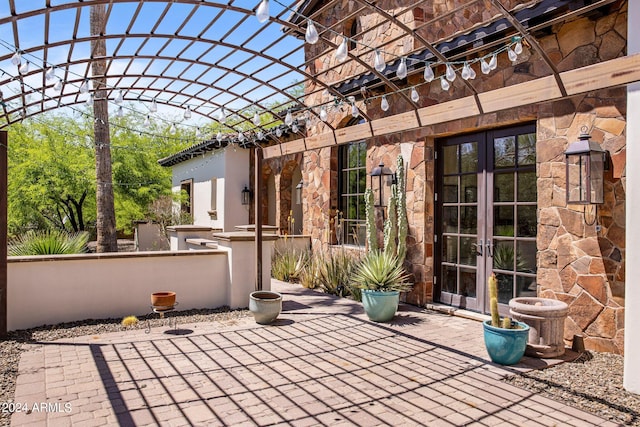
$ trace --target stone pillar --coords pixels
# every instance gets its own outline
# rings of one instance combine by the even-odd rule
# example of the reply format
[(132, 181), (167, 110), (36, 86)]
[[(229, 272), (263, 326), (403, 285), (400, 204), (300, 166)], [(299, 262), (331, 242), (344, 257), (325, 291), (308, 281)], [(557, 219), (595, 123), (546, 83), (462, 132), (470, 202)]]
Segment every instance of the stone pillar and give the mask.
[[(624, 388), (635, 393), (640, 393), (640, 338), (640, 329), (636, 327), (640, 322), (640, 280), (640, 263), (635, 262), (637, 250), (640, 255), (640, 227), (633, 226), (635, 218), (640, 210), (640, 170), (636, 168), (626, 168), (626, 259), (632, 262), (626, 262), (625, 293), (625, 327), (624, 344)], [(627, 165), (639, 164), (640, 160), (640, 82), (627, 86)], [(640, 54), (640, 2), (631, 0), (628, 4), (628, 55)], [(632, 183), (638, 180), (638, 184)]]

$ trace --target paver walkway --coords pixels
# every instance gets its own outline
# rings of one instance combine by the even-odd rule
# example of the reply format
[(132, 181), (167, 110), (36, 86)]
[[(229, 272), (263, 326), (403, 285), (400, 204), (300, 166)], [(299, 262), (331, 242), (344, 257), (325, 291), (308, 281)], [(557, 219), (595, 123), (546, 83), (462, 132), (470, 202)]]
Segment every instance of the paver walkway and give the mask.
[(474, 425), (479, 426), (556, 425), (587, 426), (616, 424), (504, 383), (499, 379), (518, 369), (528, 369), (527, 363), (540, 364), (540, 360), (524, 358), (524, 363), (510, 369), (490, 364), (483, 344), (481, 323), (402, 305), (394, 321), (388, 324), (378, 324), (367, 321), (360, 304), (275, 281), (272, 288), (284, 293), (284, 311), (273, 325), (259, 326), (250, 318), (224, 323), (178, 324), (178, 333), (168, 334), (169, 328), (155, 328), (147, 335), (144, 329), (37, 344), (22, 356), (15, 400), (19, 403), (47, 405), (27, 413), (14, 413), (11, 425), (83, 426), (100, 425), (116, 426), (249, 425), (412, 426)]

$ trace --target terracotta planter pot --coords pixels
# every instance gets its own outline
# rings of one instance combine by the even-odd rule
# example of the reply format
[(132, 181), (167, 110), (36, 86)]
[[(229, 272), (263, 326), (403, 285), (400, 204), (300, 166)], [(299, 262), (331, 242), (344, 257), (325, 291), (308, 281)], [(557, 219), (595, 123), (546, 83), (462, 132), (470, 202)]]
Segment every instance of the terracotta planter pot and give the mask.
[(174, 307), (176, 298), (176, 293), (172, 291), (162, 291), (156, 292), (151, 294), (151, 305), (154, 307)]

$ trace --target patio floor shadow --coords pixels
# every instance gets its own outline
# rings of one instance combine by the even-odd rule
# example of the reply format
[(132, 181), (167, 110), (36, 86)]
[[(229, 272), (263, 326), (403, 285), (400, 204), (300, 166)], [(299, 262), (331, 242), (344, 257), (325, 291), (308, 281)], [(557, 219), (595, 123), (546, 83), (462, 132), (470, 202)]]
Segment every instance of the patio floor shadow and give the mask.
[(490, 363), (484, 350), (480, 323), (403, 305), (392, 323), (378, 324), (368, 321), (357, 303), (274, 281), (272, 288), (285, 294), (284, 310), (277, 322), (268, 326), (257, 325), (251, 317), (227, 324), (217, 322), (179, 326), (194, 331), (187, 335), (167, 335), (164, 328), (154, 328), (149, 335), (140, 330), (36, 344), (22, 356), (15, 401), (31, 404), (47, 402), (51, 410), (15, 413), (12, 418), (12, 425), (192, 425), (356, 425), (361, 426), (404, 425), (616, 425), (592, 415), (504, 383), (501, 378), (515, 371), (530, 369), (528, 357), (514, 367), (505, 368)]

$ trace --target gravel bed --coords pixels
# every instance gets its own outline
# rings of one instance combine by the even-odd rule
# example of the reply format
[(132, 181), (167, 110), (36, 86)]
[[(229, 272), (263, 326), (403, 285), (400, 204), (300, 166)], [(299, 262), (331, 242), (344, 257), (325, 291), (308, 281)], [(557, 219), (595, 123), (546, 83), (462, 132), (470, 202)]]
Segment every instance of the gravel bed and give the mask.
[(543, 370), (538, 370), (519, 375), (512, 376), (504, 380), (511, 384), (595, 414), (601, 417), (623, 425), (640, 426), (640, 396), (626, 391), (623, 387), (623, 356), (608, 353), (586, 352), (579, 357), (576, 361), (563, 363)]
[[(39, 327), (27, 330), (22, 330), (9, 332), (7, 340), (0, 340), (0, 404), (13, 401), (20, 357), (25, 344), (31, 344), (39, 342), (46, 342), (64, 338), (70, 338), (112, 332), (119, 332), (126, 329), (121, 324), (122, 319), (113, 319), (87, 320)], [(222, 322), (227, 322), (252, 315), (248, 310), (231, 310), (226, 307), (217, 309), (210, 309), (175, 311), (170, 317), (179, 317), (178, 324), (184, 324), (215, 321)], [(10, 426), (10, 414), (0, 412), (0, 426)], [(163, 325), (161, 319), (155, 318), (150, 321), (152, 328)], [(146, 328), (146, 322), (142, 316), (136, 328), (141, 329)]]

